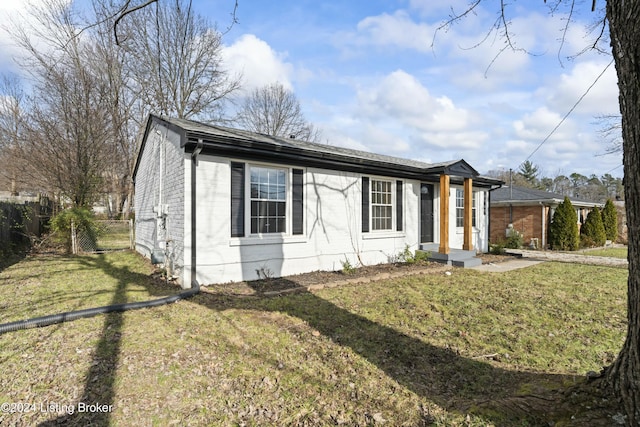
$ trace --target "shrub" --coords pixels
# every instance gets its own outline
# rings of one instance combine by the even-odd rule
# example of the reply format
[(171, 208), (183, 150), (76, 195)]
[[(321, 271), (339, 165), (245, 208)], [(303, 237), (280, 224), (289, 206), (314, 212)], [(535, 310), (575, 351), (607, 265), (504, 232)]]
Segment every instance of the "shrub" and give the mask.
[(605, 204), (604, 208), (602, 212), (602, 220), (607, 240), (614, 242), (617, 240), (618, 235), (617, 212), (616, 208), (611, 200), (612, 199), (608, 199)]
[(431, 255), (431, 253), (427, 251), (416, 251), (412, 259), (413, 264), (414, 263), (424, 263), (428, 262), (429, 258)]
[(581, 234), (589, 238), (592, 242), (592, 246), (603, 246), (607, 238), (605, 230), (600, 212), (598, 208), (593, 208), (589, 213), (581, 229)]
[(343, 274), (349, 275), (355, 273), (356, 269), (345, 256), (345, 261), (340, 261), (342, 266), (342, 270)]
[(577, 214), (568, 197), (565, 196), (564, 201), (558, 205), (553, 216), (550, 228), (550, 245), (553, 250), (578, 250), (580, 242), (577, 221), (578, 221)]
[(513, 229), (511, 229), (507, 238), (504, 245), (505, 248), (514, 249), (518, 249), (522, 247), (523, 243), (523, 234), (519, 233), (519, 232)]
[(409, 245), (406, 243), (404, 250), (395, 255), (388, 256), (388, 263), (406, 263), (410, 264), (427, 262), (430, 256), (430, 252), (426, 251), (418, 251), (412, 252)]
[(76, 207), (62, 211), (52, 218), (50, 223), (51, 229), (58, 241), (65, 244), (67, 253), (71, 253), (72, 249), (72, 222), (78, 231), (83, 232), (90, 241), (95, 245), (97, 238), (97, 234), (94, 215), (90, 210), (85, 208)]
[(491, 254), (498, 255), (503, 255), (506, 253), (505, 249), (505, 245), (504, 241), (499, 243), (491, 244), (489, 246), (489, 250)]
[(598, 246), (592, 238), (586, 235), (582, 234), (580, 236), (580, 247), (585, 248), (590, 248)]

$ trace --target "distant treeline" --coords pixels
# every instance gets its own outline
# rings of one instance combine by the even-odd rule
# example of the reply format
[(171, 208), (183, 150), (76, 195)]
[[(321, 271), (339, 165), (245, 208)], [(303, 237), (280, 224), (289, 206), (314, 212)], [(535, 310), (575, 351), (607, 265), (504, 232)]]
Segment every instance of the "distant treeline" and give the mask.
[(624, 200), (624, 193), (622, 179), (607, 173), (599, 177), (594, 174), (587, 176), (577, 173), (566, 175), (559, 174), (554, 177), (540, 177), (539, 167), (526, 160), (517, 171), (499, 170), (488, 171), (488, 175), (502, 180), (507, 184), (543, 190), (582, 200), (604, 203), (607, 199), (618, 200)]

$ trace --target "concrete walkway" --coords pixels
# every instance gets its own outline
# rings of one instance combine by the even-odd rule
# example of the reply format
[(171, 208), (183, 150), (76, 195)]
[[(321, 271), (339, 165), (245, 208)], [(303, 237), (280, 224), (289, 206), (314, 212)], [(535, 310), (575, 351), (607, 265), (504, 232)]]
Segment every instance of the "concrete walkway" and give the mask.
[(616, 267), (628, 267), (628, 262), (626, 259), (607, 257), (583, 255), (575, 253), (558, 252), (550, 251), (538, 251), (517, 249), (509, 249), (508, 253), (520, 256), (520, 258), (499, 263), (491, 263), (478, 266), (472, 268), (480, 271), (497, 272), (503, 272), (523, 268), (541, 263), (547, 261), (552, 261), (574, 263), (593, 265), (600, 265)]
[(594, 265), (599, 265), (619, 267), (627, 267), (628, 263), (627, 259), (621, 258), (585, 255), (578, 253), (547, 251), (539, 251), (519, 249), (510, 249), (506, 252), (513, 254), (517, 254), (523, 257), (523, 259), (533, 259), (549, 261), (553, 261), (574, 263)]

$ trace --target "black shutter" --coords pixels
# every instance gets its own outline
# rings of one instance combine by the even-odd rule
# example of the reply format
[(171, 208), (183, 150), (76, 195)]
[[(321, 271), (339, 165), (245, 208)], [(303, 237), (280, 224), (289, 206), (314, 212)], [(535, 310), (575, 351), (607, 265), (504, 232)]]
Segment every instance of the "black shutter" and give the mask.
[(244, 229), (245, 223), (245, 164), (233, 162), (231, 164), (231, 237), (244, 237), (245, 235)]
[(304, 234), (303, 207), (303, 170), (299, 169), (293, 169), (292, 172), (292, 234), (297, 235)]
[(369, 177), (362, 177), (362, 232), (369, 232), (369, 193), (370, 189), (369, 182)]
[(398, 232), (403, 230), (403, 181), (396, 181), (396, 228)]

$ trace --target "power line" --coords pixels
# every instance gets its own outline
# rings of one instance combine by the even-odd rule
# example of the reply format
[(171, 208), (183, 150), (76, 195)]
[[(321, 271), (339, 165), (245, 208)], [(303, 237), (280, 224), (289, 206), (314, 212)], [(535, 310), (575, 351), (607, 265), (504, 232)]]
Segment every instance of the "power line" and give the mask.
[(542, 141), (531, 153), (525, 160), (518, 165), (517, 169), (530, 159), (549, 139), (564, 122), (586, 96), (604, 74), (607, 70), (614, 62), (613, 58), (610, 62), (596, 78), (593, 82), (560, 121)]
[(605, 172), (605, 174), (609, 173), (623, 166), (623, 164), (619, 164), (621, 165), (616, 166), (613, 168)]

